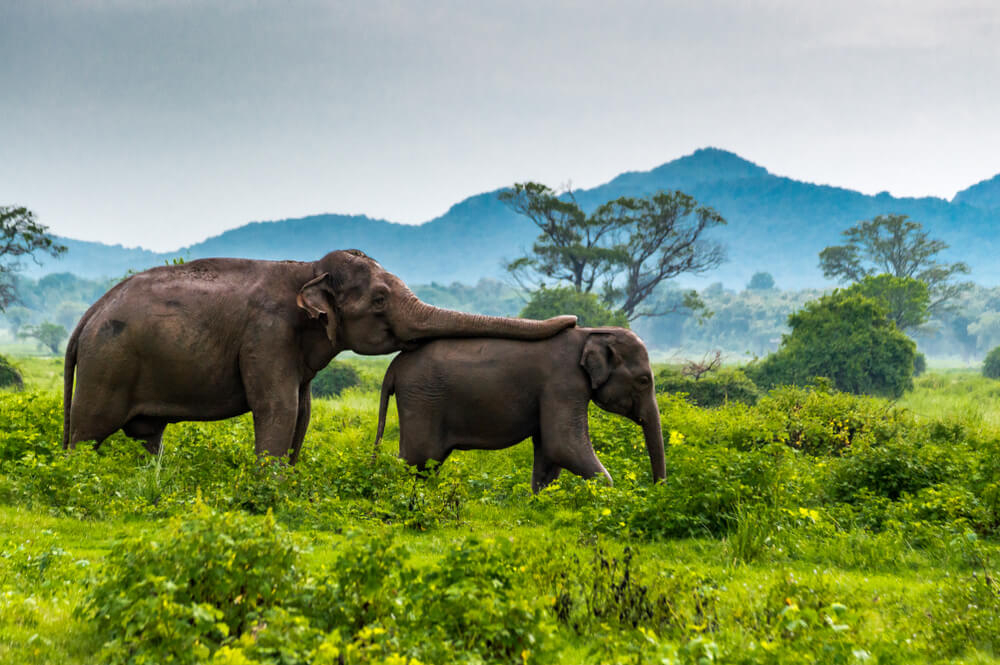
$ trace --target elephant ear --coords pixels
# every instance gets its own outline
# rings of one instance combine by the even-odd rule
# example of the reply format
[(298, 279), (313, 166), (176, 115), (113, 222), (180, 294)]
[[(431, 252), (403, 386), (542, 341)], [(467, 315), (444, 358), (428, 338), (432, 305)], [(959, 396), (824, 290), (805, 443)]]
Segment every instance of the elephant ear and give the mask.
[(336, 337), (337, 315), (333, 298), (334, 294), (329, 282), (329, 273), (323, 273), (302, 285), (297, 297), (297, 305), (306, 312), (310, 319), (316, 319), (322, 316), (326, 316), (326, 331), (331, 344), (336, 345)]
[(596, 333), (589, 336), (583, 348), (580, 364), (589, 375), (592, 389), (597, 389), (609, 379), (617, 354), (612, 346), (613, 335)]

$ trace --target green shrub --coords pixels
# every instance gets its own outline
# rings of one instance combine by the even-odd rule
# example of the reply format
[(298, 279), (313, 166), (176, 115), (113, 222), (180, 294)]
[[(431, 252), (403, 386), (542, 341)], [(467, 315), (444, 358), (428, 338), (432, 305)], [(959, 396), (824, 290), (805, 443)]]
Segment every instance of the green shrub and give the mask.
[(454, 653), (471, 654), (486, 662), (509, 663), (526, 660), (531, 653), (541, 648), (548, 630), (538, 604), (514, 586), (519, 558), (508, 540), (503, 538), (481, 540), (471, 537), (451, 545), (441, 563), (421, 573), (419, 583), (407, 585), (406, 593), (409, 606), (404, 623), (404, 634), (415, 657), (432, 662), (451, 662)]
[(673, 368), (667, 368), (656, 374), (656, 392), (682, 393), (695, 405), (707, 408), (715, 407), (731, 402), (738, 402), (751, 405), (756, 403), (759, 397), (759, 392), (756, 386), (741, 369), (725, 368), (696, 379), (685, 375)]
[(115, 663), (158, 662), (201, 663), (229, 637), (238, 637), (261, 623), (264, 611), (277, 606), (295, 590), (298, 574), (296, 567), (298, 549), (270, 515), (259, 520), (234, 513), (217, 513), (200, 504), (192, 515), (175, 519), (160, 534), (130, 538), (114, 545), (78, 613), (93, 622), (104, 641), (102, 661)]
[(868, 394), (896, 398), (912, 387), (912, 377), (914, 366), (915, 344), (888, 319), (886, 307), (872, 299), (839, 291), (808, 303), (799, 311), (789, 316), (790, 333), (784, 336), (780, 348), (760, 363), (746, 367), (747, 374), (756, 385), (766, 388), (782, 385), (809, 385), (818, 377), (827, 377), (838, 390), (859, 394)]
[(922, 353), (916, 353), (914, 357), (914, 367), (913, 374), (914, 378), (922, 376), (926, 372), (927, 364), (926, 355)]
[(573, 287), (559, 287), (549, 288), (543, 287), (532, 293), (529, 302), (519, 314), (521, 318), (544, 319), (560, 315), (572, 314), (578, 316), (578, 325), (582, 327), (615, 326), (628, 328), (628, 320), (624, 313), (619, 310), (613, 310), (604, 305), (595, 294), (578, 292)]
[(0, 355), (0, 388), (12, 388), (16, 390), (22, 390), (24, 385), (21, 374), (16, 367), (12, 364), (10, 360), (4, 356)]
[(983, 362), (982, 371), (983, 376), (993, 379), (1000, 379), (1000, 346), (999, 346), (992, 349), (986, 356)]
[(332, 361), (314, 377), (311, 386), (311, 392), (314, 397), (331, 397), (339, 395), (345, 389), (359, 385), (361, 381), (359, 374), (351, 365), (337, 361)]

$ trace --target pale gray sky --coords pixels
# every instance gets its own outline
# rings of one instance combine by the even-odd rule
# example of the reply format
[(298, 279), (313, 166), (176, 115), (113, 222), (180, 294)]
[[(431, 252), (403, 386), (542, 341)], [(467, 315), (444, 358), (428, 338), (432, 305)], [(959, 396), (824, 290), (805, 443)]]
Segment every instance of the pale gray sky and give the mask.
[(365, 214), (406, 223), (426, 222), (466, 196), (527, 179), (589, 188), (628, 170), (648, 169), (708, 145), (731, 150), (778, 174), (875, 193), (946, 196), (1000, 172), (1000, 3), (984, 1), (805, 0), (654, 2), (550, 2), (386, 1), (0, 0), (0, 204), (27, 204), (59, 235), (169, 251), (250, 221), (328, 212)]

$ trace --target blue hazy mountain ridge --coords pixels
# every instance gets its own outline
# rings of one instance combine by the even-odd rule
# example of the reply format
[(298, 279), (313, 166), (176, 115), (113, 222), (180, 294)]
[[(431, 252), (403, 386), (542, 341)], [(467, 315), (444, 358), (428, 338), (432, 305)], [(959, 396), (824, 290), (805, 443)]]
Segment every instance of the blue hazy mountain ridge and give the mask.
[(953, 202), (967, 204), (982, 209), (996, 211), (1000, 212), (1000, 173), (994, 177), (976, 184), (958, 193), (953, 200)]
[[(924, 225), (932, 237), (943, 239), (951, 246), (943, 258), (966, 261), (973, 267), (972, 279), (984, 285), (1000, 284), (1000, 266), (994, 266), (1000, 227), (1000, 175), (963, 190), (951, 201), (935, 197), (898, 198), (885, 193), (870, 195), (839, 187), (808, 183), (777, 175), (728, 151), (706, 148), (647, 171), (627, 172), (600, 186), (575, 191), (576, 199), (586, 210), (620, 196), (644, 196), (660, 190), (680, 189), (719, 211), (729, 223), (713, 231), (711, 237), (726, 245), (729, 261), (697, 279), (686, 278), (679, 283), (696, 286), (719, 281), (732, 288), (742, 288), (756, 271), (770, 271), (781, 289), (829, 286), (818, 267), (818, 254), (824, 247), (842, 242), (841, 232), (858, 221), (882, 214), (905, 214)], [(312, 260), (335, 248), (360, 248), (409, 283), (475, 283), (480, 277), (503, 277), (502, 262), (522, 255), (533, 243), (538, 231), (530, 221), (512, 212), (496, 198), (501, 189), (465, 198), (439, 217), (420, 225), (405, 225), (367, 217), (329, 214), (269, 222), (253, 222), (176, 251), (159, 253), (66, 239), (70, 249), (64, 259), (29, 268), (29, 276), (62, 271), (90, 277), (123, 275), (128, 269), (143, 269), (181, 255), (186, 260), (210, 256), (240, 256), (250, 258)]]

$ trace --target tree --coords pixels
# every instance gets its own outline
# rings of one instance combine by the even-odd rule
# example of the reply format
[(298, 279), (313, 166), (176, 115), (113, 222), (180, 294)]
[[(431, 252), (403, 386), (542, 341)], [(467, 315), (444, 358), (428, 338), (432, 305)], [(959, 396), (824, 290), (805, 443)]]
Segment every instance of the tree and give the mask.
[(50, 349), (53, 354), (60, 354), (60, 345), (68, 335), (67, 329), (61, 325), (48, 322), (44, 322), (37, 326), (31, 325), (22, 327), (18, 335), (20, 337), (37, 339), (42, 345)]
[(915, 328), (928, 321), (930, 300), (928, 285), (924, 282), (910, 277), (896, 277), (886, 273), (874, 276), (866, 276), (845, 290), (846, 294), (857, 294), (875, 299), (887, 308), (889, 319), (893, 321), (898, 329), (904, 332)]
[(596, 294), (579, 292), (571, 287), (562, 287), (548, 288), (542, 287), (532, 293), (529, 301), (519, 316), (523, 318), (543, 319), (564, 314), (575, 314), (578, 318), (578, 325), (582, 327), (615, 326), (628, 327), (628, 320), (622, 311), (613, 311), (601, 303)]
[(938, 262), (935, 255), (949, 247), (944, 241), (931, 239), (920, 223), (909, 221), (906, 215), (881, 215), (867, 221), (862, 221), (842, 232), (847, 242), (843, 245), (826, 247), (819, 255), (824, 276), (847, 282), (856, 282), (866, 277), (883, 273), (899, 278), (911, 278), (927, 283), (930, 299), (928, 310), (933, 313), (947, 308), (949, 301), (971, 286), (970, 282), (952, 282), (957, 275), (970, 273), (969, 267), (963, 261), (949, 264)]
[(724, 252), (718, 244), (706, 241), (702, 235), (706, 229), (726, 223), (720, 215), (682, 192), (660, 192), (644, 198), (622, 197), (604, 204), (588, 215), (579, 207), (571, 191), (561, 196), (547, 186), (530, 182), (517, 184), (500, 194), (500, 199), (515, 211), (528, 217), (541, 231), (529, 255), (510, 262), (506, 267), (522, 285), (529, 278), (549, 278), (568, 283), (579, 293), (590, 293), (600, 284), (605, 305), (622, 310), (628, 319), (666, 313), (658, 310), (644, 310), (639, 307), (662, 282), (683, 273), (699, 273), (718, 266), (724, 259)]
[(507, 268), (515, 277), (527, 271), (532, 271), (546, 277), (569, 282), (577, 292), (590, 293), (597, 281), (608, 273), (617, 259), (617, 252), (606, 245), (613, 227), (611, 220), (597, 220), (586, 215), (576, 202), (571, 190), (561, 196), (547, 186), (532, 182), (514, 184), (512, 188), (500, 193), (499, 199), (515, 211), (529, 218), (541, 231), (532, 248), (533, 256), (519, 258), (507, 264)]
[(645, 198), (622, 197), (599, 207), (593, 215), (599, 226), (611, 225), (616, 257), (614, 265), (619, 266), (625, 281), (617, 287), (612, 280), (605, 284), (605, 299), (609, 302), (621, 302), (620, 308), (630, 320), (640, 316), (653, 316), (667, 312), (638, 310), (640, 306), (660, 283), (683, 273), (701, 273), (718, 266), (725, 260), (725, 252), (719, 244), (705, 241), (702, 235), (706, 229), (727, 223), (713, 208), (699, 205), (694, 198), (680, 191), (667, 192), (662, 191)]
[(792, 331), (783, 337), (781, 347), (758, 365), (747, 367), (747, 373), (757, 385), (767, 388), (783, 384), (808, 385), (818, 377), (827, 377), (838, 390), (859, 394), (872, 394), (895, 398), (911, 387), (916, 345), (890, 321), (884, 305), (862, 295), (839, 290), (808, 303), (801, 310), (790, 315), (788, 321)]
[(758, 291), (765, 290), (771, 290), (775, 288), (775, 281), (772, 275), (767, 272), (757, 272), (752, 275), (750, 280), (747, 285), (747, 290)]
[(12, 275), (21, 269), (21, 257), (30, 256), (37, 261), (35, 253), (44, 252), (56, 257), (66, 251), (66, 247), (55, 242), (45, 226), (36, 221), (33, 212), (24, 207), (8, 206), (0, 206), (0, 311), (5, 310), (7, 306), (17, 299), (17, 290)]

